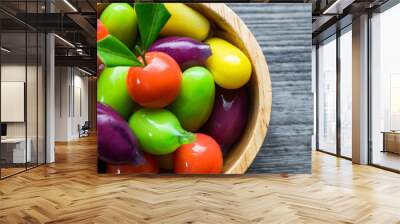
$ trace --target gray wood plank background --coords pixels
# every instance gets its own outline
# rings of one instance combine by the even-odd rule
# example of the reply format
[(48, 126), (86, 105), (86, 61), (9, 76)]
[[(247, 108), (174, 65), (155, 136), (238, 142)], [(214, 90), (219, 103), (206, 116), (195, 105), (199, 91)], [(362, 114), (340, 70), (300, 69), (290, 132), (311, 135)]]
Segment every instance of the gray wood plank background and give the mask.
[(262, 48), (268, 64), (272, 83), (272, 114), (267, 136), (260, 151), (247, 173), (311, 173), (311, 138), (313, 130), (313, 100), (311, 76), (311, 4), (283, 4), (247, 3), (233, 3), (228, 4), (242, 19), (255, 36)]

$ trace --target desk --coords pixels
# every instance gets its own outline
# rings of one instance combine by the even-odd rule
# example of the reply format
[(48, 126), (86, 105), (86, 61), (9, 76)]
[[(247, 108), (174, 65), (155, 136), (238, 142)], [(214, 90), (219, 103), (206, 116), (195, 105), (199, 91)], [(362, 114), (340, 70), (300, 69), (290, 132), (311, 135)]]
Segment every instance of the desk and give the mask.
[(400, 154), (400, 131), (385, 131), (387, 132), (382, 132), (383, 134), (383, 152), (390, 152), (398, 154)]
[[(7, 162), (12, 163), (20, 163), (31, 162), (31, 148), (32, 142), (30, 138), (29, 139), (28, 137), (25, 143), (25, 139), (26, 138), (4, 138), (6, 139), (1, 139), (2, 151), (2, 156)], [(25, 150), (25, 144), (26, 142), (28, 143), (26, 149), (26, 153)], [(3, 157), (3, 151), (5, 155)]]

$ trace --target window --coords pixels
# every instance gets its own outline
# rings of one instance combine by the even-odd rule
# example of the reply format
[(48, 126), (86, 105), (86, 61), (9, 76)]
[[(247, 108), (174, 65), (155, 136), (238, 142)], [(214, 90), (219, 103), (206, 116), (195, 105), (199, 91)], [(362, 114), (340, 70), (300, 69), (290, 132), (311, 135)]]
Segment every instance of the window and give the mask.
[(338, 155), (350, 159), (352, 156), (352, 26), (350, 25), (340, 31), (340, 36), (335, 35), (320, 43), (318, 48), (317, 67), (318, 77), (317, 84), (318, 106), (317, 110), (318, 120), (317, 124), (318, 130), (317, 148), (322, 151)]
[(319, 45), (318, 52), (318, 122), (318, 149), (321, 150), (332, 153), (336, 153), (336, 41), (335, 37), (333, 37), (324, 43)]
[(340, 140), (341, 145), (340, 148), (341, 156), (352, 158), (352, 37), (351, 26), (349, 26), (343, 33), (340, 37), (340, 123)]
[(400, 5), (397, 5), (379, 14), (375, 14), (371, 19), (372, 39), (371, 48), (371, 64), (372, 68), (371, 75), (371, 108), (370, 114), (371, 126), (371, 139), (372, 143), (371, 154), (371, 160), (372, 164), (396, 170), (400, 170), (400, 65), (399, 61), (400, 43), (400, 32), (398, 32), (398, 21), (400, 21)]
[(390, 81), (390, 118), (389, 116), (390, 122), (390, 129), (393, 130), (400, 130), (400, 73), (396, 74), (391, 74)]

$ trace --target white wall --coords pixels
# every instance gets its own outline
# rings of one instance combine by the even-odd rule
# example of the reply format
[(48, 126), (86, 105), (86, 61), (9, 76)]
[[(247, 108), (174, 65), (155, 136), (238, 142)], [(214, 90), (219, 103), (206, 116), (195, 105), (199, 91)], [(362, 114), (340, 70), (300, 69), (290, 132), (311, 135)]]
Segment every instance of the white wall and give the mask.
[(68, 139), (69, 127), (68, 123), (69, 117), (69, 110), (68, 112), (69, 104), (69, 96), (68, 96), (70, 80), (69, 73), (69, 67), (56, 67), (55, 70), (55, 141), (67, 141)]
[[(44, 94), (44, 76), (41, 66), (34, 66), (22, 64), (3, 64), (1, 67), (1, 82), (26, 82), (26, 107), (23, 105), (20, 112), (24, 113), (26, 110), (27, 120), (20, 122), (6, 122), (7, 126), (7, 137), (12, 138), (24, 138), (25, 134), (29, 140), (32, 153), (32, 161), (35, 162), (37, 157), (40, 163), (44, 163), (45, 145), (45, 141), (44, 137), (45, 133), (44, 102), (45, 97)], [(1, 107), (2, 111), (12, 112), (10, 107)], [(24, 90), (20, 90), (20, 94), (24, 94)], [(7, 96), (2, 95), (2, 98)]]
[[(80, 72), (79, 71), (80, 70), (75, 70), (75, 72), (78, 71), (79, 75), (75, 75), (74, 84), (75, 88), (75, 92), (73, 93), (77, 94), (77, 88), (79, 88), (81, 92), (80, 95), (80, 105), (81, 107), (82, 113), (81, 115), (77, 107), (77, 103), (76, 100), (79, 100), (79, 99), (77, 99), (77, 95), (74, 96), (75, 98), (75, 119), (73, 119), (73, 127), (77, 127), (79, 123), (81, 125), (82, 125), (87, 121), (89, 120), (89, 115), (88, 104), (89, 106), (88, 98), (89, 94), (88, 93), (88, 77), (86, 76), (87, 77), (81, 76), (84, 74)], [(78, 130), (77, 128), (73, 128), (73, 134), (74, 136), (78, 136)]]
[[(24, 63), (24, 65), (14, 64), (6, 64), (1, 66), (1, 81), (12, 81), (25, 82), (26, 68)], [(7, 122), (7, 136), (10, 137), (25, 137), (25, 122)], [(32, 66), (28, 66), (28, 72), (34, 68)], [(1, 108), (1, 110), (5, 110), (8, 108)]]
[[(16, 81), (25, 82), (25, 76), (26, 72), (25, 69), (25, 64), (23, 65), (13, 64), (9, 64), (7, 65), (2, 65), (1, 68), (1, 80), (4, 81)], [(12, 123), (7, 123), (7, 137), (25, 137), (25, 122), (10, 122)], [(1, 108), (1, 110), (6, 110), (6, 108)]]
[[(79, 137), (78, 128), (78, 124), (83, 125), (88, 119), (88, 78), (81, 72), (78, 69), (70, 67), (56, 67), (56, 75), (55, 108), (56, 129), (55, 140), (58, 141), (70, 141)], [(80, 114), (79, 105), (82, 111)]]
[(25, 82), (9, 82), (1, 81), (1, 108), (6, 108), (3, 110), (1, 110), (1, 122), (25, 122), (24, 114), (25, 108), (24, 102), (25, 104)]
[[(23, 65), (13, 64), (10, 64), (6, 65), (2, 65), (1, 68), (1, 81), (14, 81), (25, 82), (25, 76), (26, 72), (25, 69), (25, 64)], [(7, 123), (7, 133), (8, 137), (25, 137), (25, 123), (23, 122), (10, 122), (12, 123)], [(7, 108), (1, 108), (1, 110), (5, 110)]]

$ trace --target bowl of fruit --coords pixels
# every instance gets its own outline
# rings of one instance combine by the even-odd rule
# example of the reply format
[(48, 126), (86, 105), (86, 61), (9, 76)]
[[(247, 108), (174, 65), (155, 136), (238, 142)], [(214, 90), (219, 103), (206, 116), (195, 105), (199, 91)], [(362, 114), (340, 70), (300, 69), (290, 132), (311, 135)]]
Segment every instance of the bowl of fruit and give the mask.
[(97, 41), (98, 72), (97, 85), (97, 125), (98, 157), (106, 164), (108, 173), (165, 173), (188, 174), (244, 174), (251, 164), (261, 147), (266, 135), (271, 112), (272, 93), (269, 73), (266, 60), (261, 49), (253, 35), (240, 18), (227, 5), (220, 3), (113, 3), (109, 4), (98, 4)]

